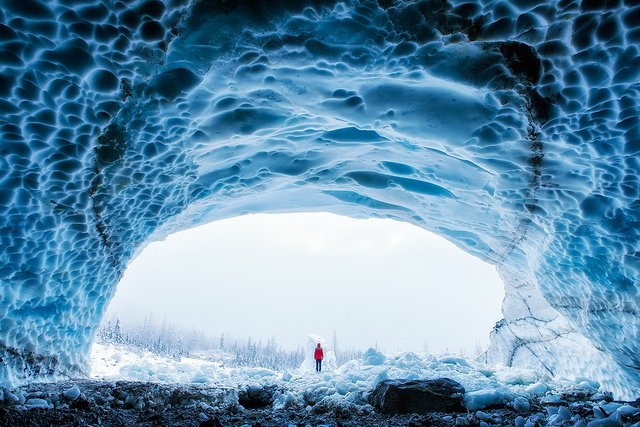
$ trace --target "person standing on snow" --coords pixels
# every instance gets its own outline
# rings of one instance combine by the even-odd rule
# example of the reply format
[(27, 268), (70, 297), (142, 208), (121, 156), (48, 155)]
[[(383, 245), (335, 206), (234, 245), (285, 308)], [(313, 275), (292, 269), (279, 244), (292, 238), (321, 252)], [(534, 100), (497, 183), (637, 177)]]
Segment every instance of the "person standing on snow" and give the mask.
[(318, 343), (314, 353), (314, 358), (316, 362), (316, 372), (321, 372), (321, 368), (322, 362), (324, 356), (323, 354), (323, 350), (320, 343)]

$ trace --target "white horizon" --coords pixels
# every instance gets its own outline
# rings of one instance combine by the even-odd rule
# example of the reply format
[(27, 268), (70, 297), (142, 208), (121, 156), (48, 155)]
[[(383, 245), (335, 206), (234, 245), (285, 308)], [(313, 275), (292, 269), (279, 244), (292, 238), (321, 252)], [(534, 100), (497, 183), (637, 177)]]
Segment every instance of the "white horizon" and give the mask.
[(196, 329), (211, 335), (266, 341), (273, 336), (282, 348), (291, 349), (304, 345), (308, 333), (316, 333), (331, 342), (335, 330), (339, 347), (364, 350), (373, 346), (388, 354), (399, 351), (460, 352), (471, 354), (488, 345), (489, 331), (502, 316), (500, 309), (505, 290), (495, 268), (464, 252), (445, 239), (413, 225), (390, 220), (373, 219), (361, 220), (325, 213), (259, 214), (226, 219), (170, 235), (165, 241), (151, 243), (128, 267), (109, 306), (105, 319), (116, 316), (126, 323), (139, 323), (151, 312), (155, 318), (184, 329)]

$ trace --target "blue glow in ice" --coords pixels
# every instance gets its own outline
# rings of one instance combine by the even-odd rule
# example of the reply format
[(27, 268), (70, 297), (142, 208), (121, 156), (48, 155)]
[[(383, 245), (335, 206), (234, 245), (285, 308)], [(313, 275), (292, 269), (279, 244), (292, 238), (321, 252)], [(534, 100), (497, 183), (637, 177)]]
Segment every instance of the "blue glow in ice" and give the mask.
[(634, 1), (584, 2), (524, 0), (509, 3), (500, 0), (436, 2), (387, 1), (337, 2), (329, 0), (264, 2), (102, 1), (83, 6), (74, 1), (5, 1), (0, 11), (0, 345), (2, 356), (0, 384), (83, 370), (95, 329), (127, 264), (148, 242), (197, 224), (252, 212), (327, 211), (357, 217), (385, 217), (409, 222), (441, 234), (465, 250), (497, 266), (505, 282), (504, 320), (494, 329), (487, 361), (530, 366), (552, 374), (592, 376), (622, 396), (640, 388), (639, 148), (640, 8)]

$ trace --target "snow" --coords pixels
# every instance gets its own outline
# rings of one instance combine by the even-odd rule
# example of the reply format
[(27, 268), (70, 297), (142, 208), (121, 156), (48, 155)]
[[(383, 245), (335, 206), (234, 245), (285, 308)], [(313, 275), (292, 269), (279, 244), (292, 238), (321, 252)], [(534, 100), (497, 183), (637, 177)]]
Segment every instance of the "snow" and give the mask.
[[(489, 366), (481, 362), (450, 354), (427, 354), (403, 353), (384, 355), (373, 349), (365, 353), (375, 356), (376, 364), (371, 364), (364, 356), (362, 360), (352, 360), (335, 369), (318, 373), (305, 367), (292, 371), (278, 372), (262, 368), (243, 367), (238, 368), (194, 358), (171, 359), (147, 352), (112, 344), (94, 344), (92, 352), (92, 378), (107, 381), (121, 380), (142, 381), (172, 384), (177, 383), (195, 384), (223, 389), (238, 389), (276, 385), (283, 391), (275, 397), (273, 408), (285, 408), (309, 402), (338, 405), (342, 402), (363, 406), (368, 405), (368, 395), (382, 379), (429, 379), (446, 377), (455, 380), (465, 387), (464, 405), (472, 412), (497, 406), (509, 405), (518, 411), (527, 412), (530, 408), (530, 401), (536, 396), (547, 398), (547, 402), (554, 402), (558, 396), (580, 390), (585, 391), (581, 384), (562, 379), (541, 378), (531, 370), (501, 366)], [(631, 406), (612, 403), (601, 407), (608, 413), (619, 413), (630, 414), (638, 409)], [(558, 415), (558, 408), (549, 406), (550, 415)], [(318, 342), (318, 336), (313, 336), (314, 341)], [(211, 354), (208, 358), (215, 358), (216, 354)]]
[(309, 334), (304, 347), (304, 351), (305, 357), (300, 367), (301, 370), (315, 371), (315, 363), (314, 354), (317, 344), (319, 343), (323, 349), (324, 357), (322, 363), (322, 371), (328, 371), (335, 370), (337, 366), (337, 362), (335, 353), (328, 345), (327, 341), (322, 336), (315, 334)]
[[(96, 378), (110, 379), (123, 378), (138, 381), (151, 381), (173, 383), (208, 383), (219, 377), (223, 379), (228, 376), (227, 371), (220, 368), (220, 364), (192, 358), (183, 358), (179, 361), (157, 355), (152, 352), (106, 344), (94, 343), (92, 353), (91, 377)], [(262, 374), (269, 375), (276, 375), (273, 372), (249, 367), (245, 373), (246, 377), (258, 377)]]
[[(493, 331), (485, 362), (530, 368), (537, 374), (564, 377), (572, 383), (585, 374), (621, 397), (631, 398), (640, 388), (640, 360), (638, 182), (640, 167), (638, 7), (634, 2), (518, 1), (516, 6), (501, 0), (434, 2), (396, 2), (386, 8), (373, 1), (313, 2), (223, 3), (176, 1), (148, 13), (141, 0), (128, 2), (108, 0), (99, 8), (87, 8), (67, 2), (5, 2), (1, 15), (4, 54), (0, 60), (0, 130), (3, 142), (0, 170), (0, 385), (85, 374), (94, 333), (127, 265), (149, 242), (199, 224), (253, 212), (326, 211), (359, 218), (382, 217), (409, 222), (440, 234), (468, 252), (496, 265), (505, 283), (504, 318)], [(163, 371), (134, 370), (129, 374), (141, 378), (176, 374), (167, 366)], [(390, 359), (380, 366), (400, 369), (413, 362)]]

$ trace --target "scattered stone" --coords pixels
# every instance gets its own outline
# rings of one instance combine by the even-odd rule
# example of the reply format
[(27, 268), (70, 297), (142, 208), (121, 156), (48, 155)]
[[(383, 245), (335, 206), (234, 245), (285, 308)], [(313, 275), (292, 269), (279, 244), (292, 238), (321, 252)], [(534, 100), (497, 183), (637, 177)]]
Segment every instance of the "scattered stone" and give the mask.
[(377, 385), (370, 398), (370, 403), (384, 414), (405, 414), (409, 413), (424, 414), (431, 412), (461, 412), (465, 411), (463, 403), (464, 389), (462, 385), (448, 378), (441, 378), (432, 380), (384, 380)]
[(199, 424), (199, 427), (224, 427), (224, 426), (217, 417), (214, 417), (214, 418), (203, 421)]
[[(285, 407), (274, 405), (260, 409), (246, 409), (238, 405), (239, 390), (198, 385), (125, 382), (113, 383), (91, 380), (48, 383), (35, 383), (9, 390), (0, 388), (0, 426), (21, 426), (38, 427), (91, 425), (104, 427), (115, 426), (133, 427), (170, 426), (176, 425), (213, 427), (244, 426), (251, 427), (266, 426), (309, 427), (324, 425), (332, 427), (425, 427), (469, 427), (490, 426), (538, 427), (548, 425), (587, 427), (640, 427), (640, 411), (628, 402), (596, 403), (591, 400), (571, 403), (562, 401), (557, 404), (540, 406), (539, 400), (530, 397), (531, 411), (518, 412), (511, 406), (484, 409), (471, 412), (431, 412), (424, 414), (385, 414), (364, 403), (365, 396), (350, 395), (357, 403), (338, 395), (328, 396), (306, 410), (302, 404)], [(63, 394), (74, 387), (82, 391), (76, 400), (68, 400)], [(273, 392), (275, 398), (292, 391), (279, 384)], [(133, 405), (118, 404), (115, 395), (128, 399)], [(14, 394), (13, 403), (9, 403), (9, 393)], [(261, 387), (256, 388), (263, 392), (272, 392)]]
[(91, 408), (91, 402), (88, 400), (82, 397), (78, 397), (76, 400), (72, 401), (70, 405), (69, 406), (71, 409), (88, 410)]

